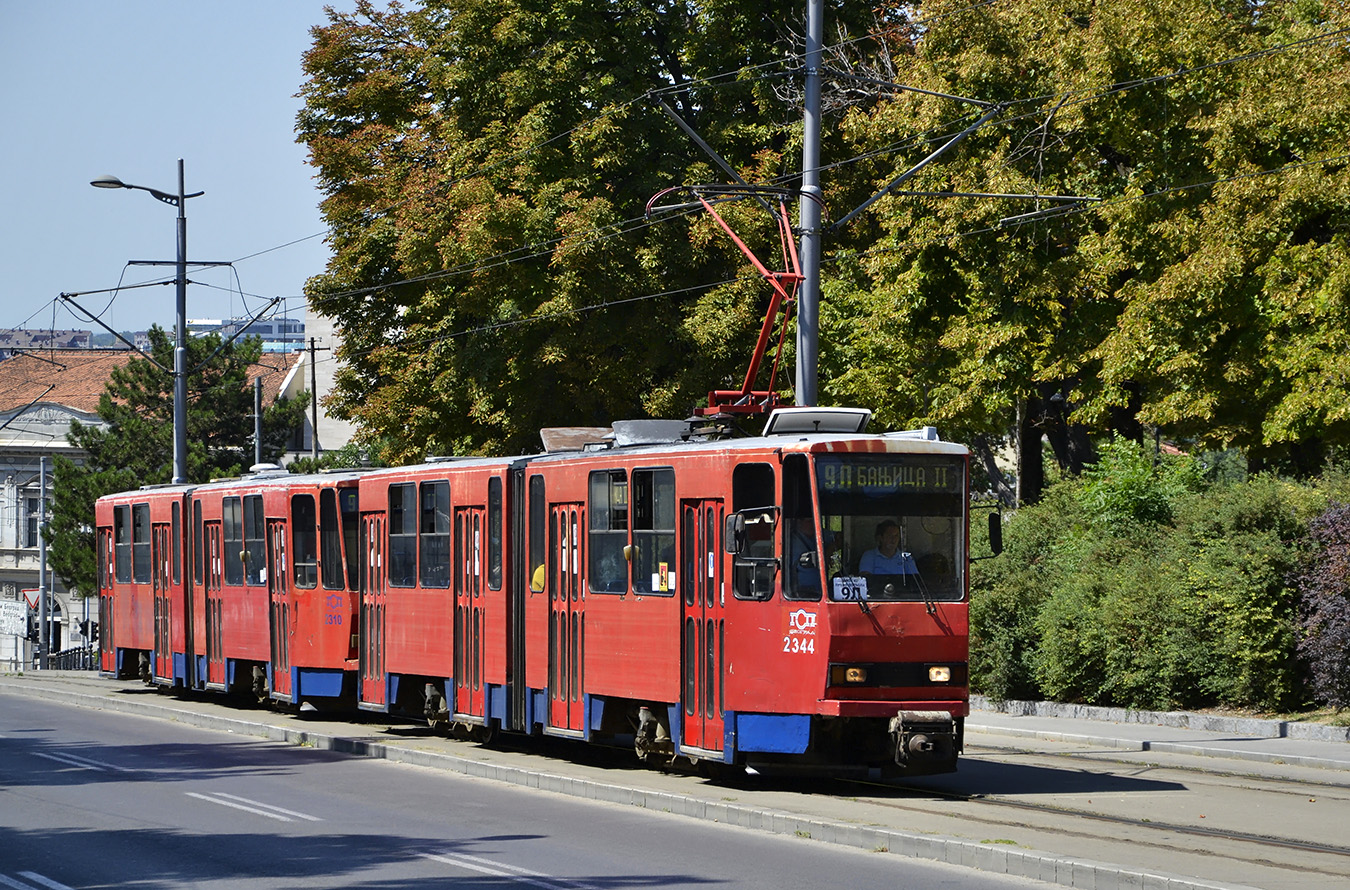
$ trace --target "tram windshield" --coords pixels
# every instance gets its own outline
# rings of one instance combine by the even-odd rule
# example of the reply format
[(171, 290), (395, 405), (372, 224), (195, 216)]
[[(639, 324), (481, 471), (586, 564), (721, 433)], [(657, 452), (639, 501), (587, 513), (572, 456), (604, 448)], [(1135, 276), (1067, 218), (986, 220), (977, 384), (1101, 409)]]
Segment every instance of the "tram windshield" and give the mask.
[(965, 468), (961, 458), (946, 455), (886, 453), (817, 456), (816, 466), (828, 597), (837, 601), (959, 601), (964, 595)]

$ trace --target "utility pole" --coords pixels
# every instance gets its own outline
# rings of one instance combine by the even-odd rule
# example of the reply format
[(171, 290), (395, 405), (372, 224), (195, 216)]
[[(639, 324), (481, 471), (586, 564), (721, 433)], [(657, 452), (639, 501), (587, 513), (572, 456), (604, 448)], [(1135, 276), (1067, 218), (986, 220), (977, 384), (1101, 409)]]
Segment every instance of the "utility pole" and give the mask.
[(41, 454), (39, 466), (38, 540), (39, 554), (39, 669), (47, 670), (51, 639), (49, 621), (47, 578), (47, 565), (44, 528), (46, 516), (46, 456)]
[(263, 431), (262, 412), (262, 379), (260, 375), (254, 379), (254, 412), (255, 464), (262, 464), (262, 435)]
[(312, 427), (311, 446), (311, 457), (317, 463), (319, 454), (318, 431), (318, 411), (317, 404), (318, 400), (316, 362), (316, 351), (328, 351), (328, 346), (321, 349), (316, 347), (316, 338), (310, 336), (309, 358), (311, 385), (311, 423)]
[(797, 406), (816, 405), (817, 396), (820, 282), (821, 278), (821, 218), (820, 155), (821, 133), (821, 69), (823, 60), (824, 0), (808, 0), (806, 41), (803, 149), (800, 217), (800, 261), (803, 278), (797, 298), (797, 353), (795, 391)]

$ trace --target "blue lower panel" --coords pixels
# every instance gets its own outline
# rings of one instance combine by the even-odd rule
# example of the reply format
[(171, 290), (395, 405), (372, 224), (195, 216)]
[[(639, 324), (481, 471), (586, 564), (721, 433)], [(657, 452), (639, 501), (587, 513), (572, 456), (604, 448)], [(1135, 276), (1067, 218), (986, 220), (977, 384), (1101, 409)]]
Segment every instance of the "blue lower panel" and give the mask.
[(186, 685), (186, 666), (187, 662), (185, 653), (174, 652), (172, 657), (173, 665), (173, 680), (175, 686), (182, 686)]
[(294, 698), (304, 697), (339, 697), (343, 692), (344, 671), (332, 669), (311, 669), (297, 668)]
[(532, 733), (537, 725), (541, 727), (546, 723), (548, 711), (548, 689), (537, 689), (529, 688), (527, 698), (526, 731)]
[(507, 725), (506, 702), (506, 687), (498, 684), (485, 684), (485, 719), (489, 725), (495, 720), (503, 727)]
[(800, 754), (809, 749), (811, 720), (810, 715), (743, 714), (734, 714), (737, 748), (742, 752)]

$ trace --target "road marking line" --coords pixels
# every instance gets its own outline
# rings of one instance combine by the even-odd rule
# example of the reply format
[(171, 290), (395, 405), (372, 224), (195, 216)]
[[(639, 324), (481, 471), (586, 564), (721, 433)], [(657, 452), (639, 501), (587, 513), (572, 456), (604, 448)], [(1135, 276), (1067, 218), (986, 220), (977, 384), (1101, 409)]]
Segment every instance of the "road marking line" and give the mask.
[(81, 763), (68, 757), (40, 752), (34, 752), (37, 756), (62, 763), (62, 764), (80, 769), (96, 771), (105, 771), (101, 768), (93, 765)]
[(0, 883), (15, 890), (34, 890), (33, 886), (10, 878), (0, 873)]
[(421, 853), (422, 857), (489, 875), (507, 878), (512, 881), (550, 890), (600, 890), (593, 885), (554, 876), (513, 865), (465, 854), (438, 854)]
[(307, 814), (252, 800), (223, 792), (212, 792), (215, 796), (230, 799), (286, 815), (314, 822), (323, 821), (321, 818)]
[(40, 884), (53, 890), (74, 890), (72, 888), (33, 872), (19, 872), (20, 876)]
[(224, 806), (252, 813), (280, 821), (289, 822), (294, 821), (287, 816), (257, 808), (203, 794), (192, 792), (184, 792), (187, 796)]
[(34, 752), (38, 756), (60, 761), (79, 768), (125, 772), (134, 772), (138, 770), (80, 756), (66, 752), (52, 754), (40, 752)]

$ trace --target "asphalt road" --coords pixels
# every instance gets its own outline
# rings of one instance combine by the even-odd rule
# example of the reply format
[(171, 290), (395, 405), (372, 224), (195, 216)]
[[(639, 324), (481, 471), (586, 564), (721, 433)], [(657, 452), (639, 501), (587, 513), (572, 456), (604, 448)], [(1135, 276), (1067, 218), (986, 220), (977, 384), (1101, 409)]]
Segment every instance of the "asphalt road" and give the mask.
[(885, 855), (612, 804), (593, 802), (435, 770), (273, 742), (159, 720), (3, 694), (0, 698), (0, 886), (26, 890), (105, 887), (360, 888), (541, 888), (545, 890), (623, 890), (627, 888), (823, 888), (1028, 888), (1043, 884), (936, 863)]

